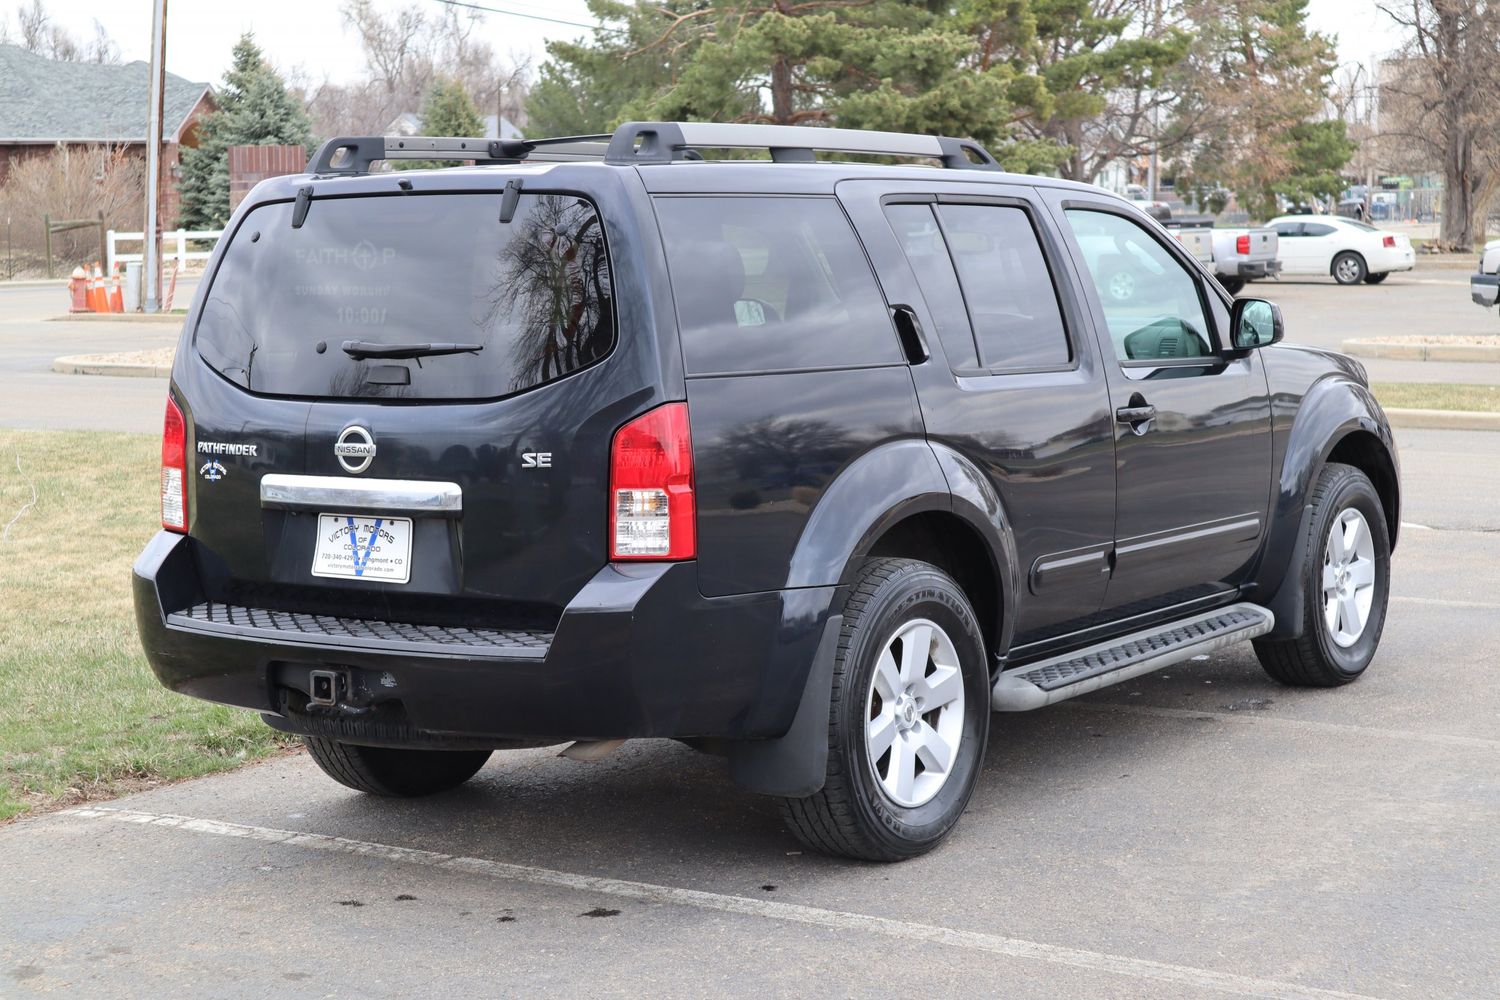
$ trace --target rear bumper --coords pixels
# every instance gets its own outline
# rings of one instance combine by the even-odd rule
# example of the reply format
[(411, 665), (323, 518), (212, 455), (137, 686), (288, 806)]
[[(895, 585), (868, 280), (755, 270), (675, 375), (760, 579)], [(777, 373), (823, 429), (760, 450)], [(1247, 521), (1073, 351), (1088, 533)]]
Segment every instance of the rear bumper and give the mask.
[(1500, 275), (1479, 273), (1471, 276), (1470, 280), (1471, 298), (1474, 303), (1488, 308), (1495, 306), (1500, 297)]
[(1281, 263), (1279, 259), (1273, 259), (1268, 261), (1250, 261), (1240, 262), (1237, 267), (1237, 276), (1246, 280), (1273, 278), (1281, 272)]
[[(721, 598), (698, 594), (695, 563), (605, 566), (570, 603), (553, 632), (488, 629), (442, 629), (383, 622), (362, 622), (208, 603), (200, 583), (192, 538), (161, 531), (148, 545), (132, 569), (136, 617), (146, 657), (161, 683), (183, 694), (260, 711), (277, 728), (364, 743), (392, 745), (504, 745), (507, 741), (668, 737), (764, 738), (783, 735), (793, 719), (836, 588), (822, 587)], [(339, 679), (336, 705), (309, 705), (313, 670), (333, 670)]]

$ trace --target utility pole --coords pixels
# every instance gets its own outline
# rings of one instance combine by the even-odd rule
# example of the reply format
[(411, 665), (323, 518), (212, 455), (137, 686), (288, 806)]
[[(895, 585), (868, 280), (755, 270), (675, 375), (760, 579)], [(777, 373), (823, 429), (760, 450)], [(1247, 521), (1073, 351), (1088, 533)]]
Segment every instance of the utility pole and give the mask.
[(152, 37), (150, 60), (150, 82), (151, 86), (146, 147), (146, 210), (143, 247), (144, 271), (143, 308), (146, 313), (159, 312), (161, 298), (160, 213), (161, 151), (163, 134), (167, 0), (153, 0)]

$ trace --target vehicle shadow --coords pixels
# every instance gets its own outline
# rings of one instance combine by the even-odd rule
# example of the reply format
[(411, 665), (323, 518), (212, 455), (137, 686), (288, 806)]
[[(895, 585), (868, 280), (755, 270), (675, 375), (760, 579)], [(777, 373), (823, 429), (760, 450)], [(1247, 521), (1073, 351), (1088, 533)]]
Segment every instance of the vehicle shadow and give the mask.
[[(308, 815), (343, 836), (527, 865), (653, 881), (724, 875), (733, 865), (734, 879), (754, 888), (798, 870), (798, 878), (842, 869), (848, 862), (823, 858), (805, 850), (783, 827), (776, 801), (740, 789), (729, 780), (722, 760), (668, 740), (636, 740), (599, 762), (585, 763), (557, 756), (561, 747), (496, 754), (475, 779), (456, 791), (420, 800), (390, 800), (352, 794), (324, 800)], [(991, 738), (982, 775), (969, 810), (950, 845), (916, 865), (955, 863), (967, 846), (985, 846), (1005, 837), (1016, 817), (1055, 811), (1062, 793), (1076, 806), (1078, 796), (1101, 803), (1121, 795), (1122, 774), (1154, 771), (1190, 751), (1195, 740), (1216, 738), (1213, 725), (1184, 724), (1138, 713), (1082, 710), (1060, 706), (1036, 712), (992, 715)], [(1147, 701), (1154, 705), (1222, 711), (1236, 699), (1279, 696), (1245, 649), (1244, 654), (1142, 682), (1152, 682)], [(1134, 703), (1130, 684), (1089, 697), (1088, 701)]]

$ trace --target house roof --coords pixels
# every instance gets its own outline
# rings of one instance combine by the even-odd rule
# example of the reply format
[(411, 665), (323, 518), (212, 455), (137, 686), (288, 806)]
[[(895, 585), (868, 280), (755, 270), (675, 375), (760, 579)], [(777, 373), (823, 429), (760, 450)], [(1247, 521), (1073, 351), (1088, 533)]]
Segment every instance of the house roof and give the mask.
[[(150, 77), (149, 65), (143, 61), (115, 65), (65, 62), (43, 58), (15, 45), (0, 44), (0, 143), (105, 142), (144, 143), (148, 129)], [(178, 139), (195, 107), (211, 88), (168, 73), (165, 78), (164, 133), (169, 142)]]

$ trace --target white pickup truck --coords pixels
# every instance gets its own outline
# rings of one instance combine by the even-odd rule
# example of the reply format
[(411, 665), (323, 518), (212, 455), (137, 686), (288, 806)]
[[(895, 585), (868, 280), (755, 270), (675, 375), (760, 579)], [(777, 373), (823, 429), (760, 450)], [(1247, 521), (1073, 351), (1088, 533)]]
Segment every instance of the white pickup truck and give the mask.
[(1274, 277), (1281, 271), (1281, 264), (1278, 258), (1278, 240), (1276, 232), (1269, 228), (1213, 228), (1211, 219), (1183, 217), (1162, 222), (1168, 231), (1217, 276), (1221, 284), (1232, 294), (1238, 293), (1248, 281)]

